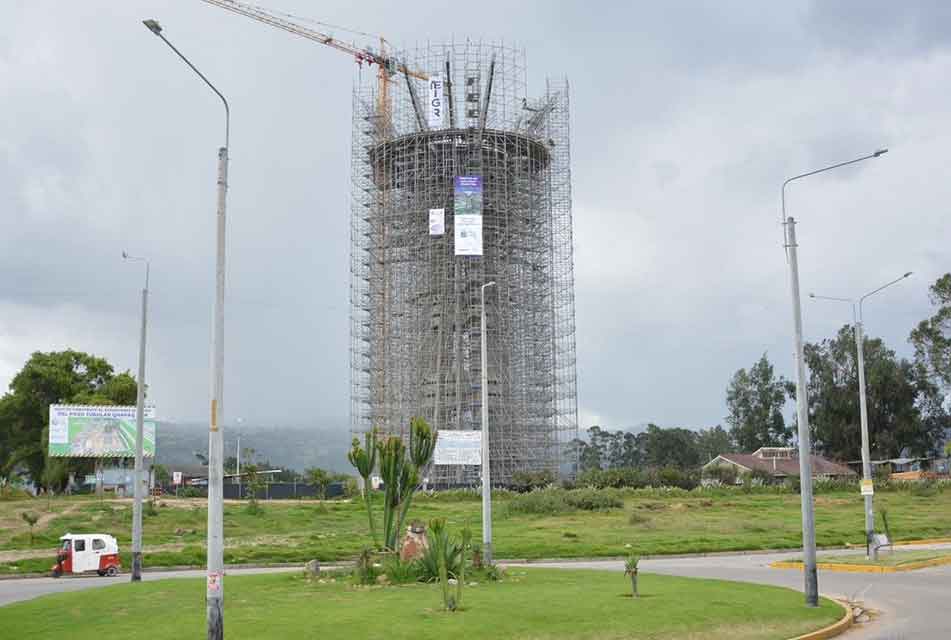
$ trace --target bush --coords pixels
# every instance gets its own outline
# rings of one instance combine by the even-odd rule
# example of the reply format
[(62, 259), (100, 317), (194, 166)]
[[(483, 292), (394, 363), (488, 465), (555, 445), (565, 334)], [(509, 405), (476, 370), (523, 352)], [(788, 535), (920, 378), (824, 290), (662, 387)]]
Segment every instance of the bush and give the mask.
[(372, 550), (365, 547), (358, 557), (352, 575), (353, 579), (356, 584), (363, 585), (370, 585), (375, 584), (377, 577), (382, 573), (376, 564)]
[(738, 475), (735, 466), (719, 466), (719, 465), (703, 469), (701, 477), (705, 480), (709, 480), (719, 485), (732, 486), (736, 484)]
[(801, 479), (798, 474), (794, 474), (786, 477), (784, 484), (791, 492), (797, 493), (797, 494), (801, 492)]
[(609, 489), (596, 490), (588, 488), (564, 491), (565, 500), (568, 505), (573, 508), (589, 511), (604, 511), (623, 507), (623, 501), (616, 491)]
[(508, 509), (510, 513), (521, 513), (541, 515), (554, 515), (575, 510), (602, 511), (623, 507), (623, 501), (617, 491), (610, 489), (599, 489), (591, 488), (568, 490), (552, 487), (544, 489), (540, 489), (519, 495), (508, 502)]
[(597, 469), (584, 472), (578, 477), (578, 485), (601, 489), (608, 488), (651, 488), (672, 487), (690, 490), (699, 485), (700, 473), (695, 470), (685, 470), (669, 466), (667, 467), (642, 469), (628, 468), (604, 470)]
[(537, 489), (547, 487), (554, 484), (556, 480), (555, 474), (547, 470), (534, 472), (524, 471), (515, 472), (512, 476), (510, 484), (511, 489), (516, 492), (523, 493)]
[(398, 556), (394, 556), (385, 562), (383, 572), (392, 584), (405, 584), (417, 582), (421, 579), (419, 565), (414, 562), (402, 562)]
[[(413, 562), (413, 570), (416, 574), (417, 580), (425, 582), (435, 582), (439, 580), (439, 559), (438, 550), (431, 542), (420, 558)], [(460, 574), (461, 563), (464, 561), (462, 544), (457, 543), (455, 539), (449, 538), (443, 542), (447, 544), (445, 554), (447, 574), (454, 578)]]

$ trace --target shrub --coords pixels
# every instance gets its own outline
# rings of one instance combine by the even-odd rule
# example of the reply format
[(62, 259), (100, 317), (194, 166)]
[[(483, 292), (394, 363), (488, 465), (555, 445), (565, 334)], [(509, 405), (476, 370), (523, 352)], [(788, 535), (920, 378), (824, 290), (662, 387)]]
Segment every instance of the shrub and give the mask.
[(392, 584), (404, 584), (416, 582), (420, 580), (419, 566), (413, 562), (402, 562), (398, 556), (393, 556), (384, 563), (384, 573)]
[(801, 480), (799, 474), (794, 474), (786, 477), (784, 484), (788, 487), (789, 490), (795, 493), (800, 493), (801, 489)]
[(460, 574), (460, 567), (463, 560), (463, 550), (461, 545), (451, 538), (446, 537), (444, 549), (439, 549), (433, 542), (432, 524), (430, 527), (430, 546), (426, 548), (422, 556), (413, 563), (418, 580), (425, 582), (437, 582), (440, 578), (439, 564), (441, 551), (444, 556), (448, 576), (455, 577)]
[(599, 489), (591, 488), (568, 490), (552, 487), (518, 495), (508, 502), (508, 509), (510, 513), (521, 513), (541, 515), (553, 515), (568, 512), (574, 510), (603, 511), (623, 507), (623, 501), (617, 491), (612, 489)]
[(368, 548), (364, 548), (358, 557), (352, 575), (354, 582), (360, 585), (371, 585), (375, 583), (377, 578), (381, 573), (379, 569), (375, 564), (372, 550)]
[(510, 484), (511, 490), (522, 493), (549, 486), (554, 484), (556, 480), (555, 475), (549, 470), (531, 472), (529, 471), (521, 471), (515, 472), (512, 476)]
[(604, 511), (623, 507), (623, 501), (615, 490), (607, 489), (597, 490), (588, 488), (590, 489), (579, 489), (568, 491), (564, 491), (565, 501), (571, 507), (578, 509), (590, 511)]
[(715, 482), (716, 484), (730, 486), (735, 485), (737, 480), (737, 472), (735, 467), (731, 466), (718, 466), (720, 465), (703, 469), (702, 474), (703, 479)]

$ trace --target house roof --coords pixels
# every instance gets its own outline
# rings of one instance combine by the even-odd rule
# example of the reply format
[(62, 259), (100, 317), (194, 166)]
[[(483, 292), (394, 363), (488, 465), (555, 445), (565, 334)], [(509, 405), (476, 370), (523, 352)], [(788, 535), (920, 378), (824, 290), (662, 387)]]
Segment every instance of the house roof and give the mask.
[[(722, 459), (749, 470), (759, 469), (774, 475), (790, 476), (799, 474), (799, 457), (787, 458), (763, 458), (753, 454), (739, 453), (725, 453), (719, 455), (717, 459)], [(811, 455), (813, 475), (830, 475), (834, 476), (851, 475), (857, 475), (854, 471), (843, 465), (835, 463), (817, 455)]]

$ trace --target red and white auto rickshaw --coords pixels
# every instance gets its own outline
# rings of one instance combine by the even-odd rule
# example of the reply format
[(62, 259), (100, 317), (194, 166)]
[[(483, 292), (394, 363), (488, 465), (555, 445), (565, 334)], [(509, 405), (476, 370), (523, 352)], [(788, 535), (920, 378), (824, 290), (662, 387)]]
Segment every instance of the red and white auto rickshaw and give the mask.
[(68, 533), (60, 538), (62, 544), (57, 553), (57, 562), (52, 568), (52, 577), (59, 577), (64, 574), (79, 574), (95, 571), (100, 576), (117, 576), (121, 568), (121, 564), (117, 542), (113, 536), (105, 534), (74, 534)]

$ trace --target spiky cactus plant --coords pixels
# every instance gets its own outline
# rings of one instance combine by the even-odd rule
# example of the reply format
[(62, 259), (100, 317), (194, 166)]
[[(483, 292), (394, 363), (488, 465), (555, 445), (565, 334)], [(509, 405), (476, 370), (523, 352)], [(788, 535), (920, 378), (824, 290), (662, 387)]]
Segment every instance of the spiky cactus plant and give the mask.
[(356, 469), (363, 480), (363, 495), (366, 507), (371, 537), (375, 546), (379, 548), (374, 519), (372, 513), (370, 494), (370, 477), (376, 465), (377, 456), (376, 435), (374, 431), (365, 434), (365, 447), (361, 447), (358, 438), (353, 438), (351, 448), (348, 454), (348, 460)]

